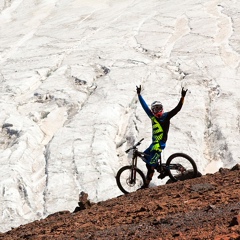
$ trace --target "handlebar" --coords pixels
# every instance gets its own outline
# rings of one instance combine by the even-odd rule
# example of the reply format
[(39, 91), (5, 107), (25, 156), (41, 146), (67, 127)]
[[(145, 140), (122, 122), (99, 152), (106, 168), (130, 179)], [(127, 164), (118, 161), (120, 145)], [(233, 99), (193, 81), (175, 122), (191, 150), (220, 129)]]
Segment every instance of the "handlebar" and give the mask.
[(144, 139), (143, 137), (141, 140), (134, 145), (132, 145), (134, 146), (125, 151), (127, 154), (130, 150), (135, 149), (136, 149), (137, 145), (138, 147)]

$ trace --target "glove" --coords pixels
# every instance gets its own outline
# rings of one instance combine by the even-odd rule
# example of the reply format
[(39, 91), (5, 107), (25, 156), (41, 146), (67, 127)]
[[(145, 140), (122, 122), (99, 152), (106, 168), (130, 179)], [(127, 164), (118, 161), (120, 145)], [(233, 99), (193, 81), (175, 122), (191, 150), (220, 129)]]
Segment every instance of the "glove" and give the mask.
[(141, 92), (141, 84), (138, 88), (138, 86), (136, 86), (136, 89), (138, 96)]
[(182, 89), (181, 96), (184, 98), (185, 97), (188, 90), (187, 88), (185, 91), (183, 86)]

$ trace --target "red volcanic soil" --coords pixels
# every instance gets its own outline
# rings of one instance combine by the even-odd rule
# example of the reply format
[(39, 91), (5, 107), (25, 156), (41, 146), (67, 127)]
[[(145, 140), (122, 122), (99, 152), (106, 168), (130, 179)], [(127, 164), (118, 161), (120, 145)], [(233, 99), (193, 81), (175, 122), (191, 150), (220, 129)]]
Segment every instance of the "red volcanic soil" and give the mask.
[(74, 213), (67, 211), (60, 212), (50, 215), (44, 219), (20, 226), (5, 233), (0, 234), (0, 239), (30, 239), (34, 240), (43, 239), (102, 239), (106, 240), (115, 239), (132, 239), (136, 240), (149, 239), (160, 240), (181, 239), (202, 239), (221, 240), (240, 239), (240, 167), (237, 165), (230, 169), (220, 169), (216, 174), (208, 174), (194, 179), (177, 182), (142, 190), (105, 201), (96, 203), (90, 203), (87, 199), (87, 194), (83, 194), (80, 199), (79, 206)]

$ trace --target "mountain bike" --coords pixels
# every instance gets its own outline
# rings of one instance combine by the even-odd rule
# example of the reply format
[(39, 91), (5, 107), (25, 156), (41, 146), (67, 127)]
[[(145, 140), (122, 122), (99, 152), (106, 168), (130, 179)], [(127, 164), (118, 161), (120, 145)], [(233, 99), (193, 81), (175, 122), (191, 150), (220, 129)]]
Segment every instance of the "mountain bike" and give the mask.
[[(161, 157), (159, 158), (157, 166), (155, 170), (161, 174), (157, 177), (162, 179), (168, 176), (172, 182), (180, 181), (197, 177), (198, 173), (197, 166), (195, 162), (191, 157), (186, 154), (182, 153), (174, 153), (167, 159), (166, 163), (163, 163)], [(118, 186), (121, 191), (125, 194), (136, 191), (145, 184), (146, 178), (144, 174), (137, 166), (137, 160), (139, 156), (145, 163), (145, 159), (146, 153), (138, 151), (138, 147), (144, 139), (141, 139), (141, 140), (124, 152), (129, 153), (129, 151), (133, 150), (132, 161), (131, 165), (125, 166), (119, 169), (116, 176), (116, 181)]]

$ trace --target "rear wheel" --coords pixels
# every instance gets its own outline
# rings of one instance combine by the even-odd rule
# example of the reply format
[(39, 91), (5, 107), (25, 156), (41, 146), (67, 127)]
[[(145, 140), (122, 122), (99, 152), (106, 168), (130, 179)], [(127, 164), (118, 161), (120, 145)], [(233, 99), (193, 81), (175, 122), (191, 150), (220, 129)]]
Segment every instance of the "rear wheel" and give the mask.
[(169, 157), (166, 163), (166, 166), (169, 172), (169, 176), (172, 181), (178, 181), (178, 180), (182, 181), (187, 179), (196, 178), (198, 175), (197, 167), (196, 164), (193, 159), (189, 156), (183, 153), (175, 153)]
[(145, 177), (143, 173), (140, 169), (136, 168), (132, 168), (132, 166), (124, 166), (117, 172), (116, 179), (117, 184), (120, 190), (125, 194), (136, 191), (137, 190), (143, 185), (145, 184)]

